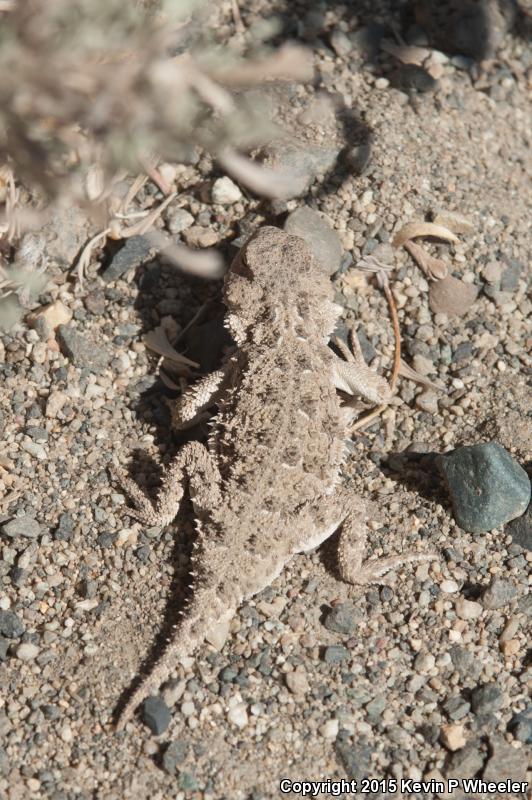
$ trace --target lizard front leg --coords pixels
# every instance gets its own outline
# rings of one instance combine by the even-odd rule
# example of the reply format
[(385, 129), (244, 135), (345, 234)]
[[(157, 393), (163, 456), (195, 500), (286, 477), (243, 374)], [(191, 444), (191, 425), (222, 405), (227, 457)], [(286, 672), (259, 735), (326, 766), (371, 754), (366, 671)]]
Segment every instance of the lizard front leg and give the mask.
[(136, 508), (128, 508), (128, 514), (148, 526), (164, 526), (170, 523), (176, 515), (184, 492), (185, 482), (189, 482), (191, 496), (196, 507), (203, 511), (208, 511), (220, 504), (221, 498), (221, 478), (215, 459), (205, 446), (198, 442), (189, 442), (182, 447), (164, 474), (162, 484), (155, 502), (151, 501), (134, 481), (120, 468), (112, 467), (111, 471), (118, 484), (122, 486), (133, 501)]
[(333, 342), (340, 351), (345, 360), (337, 358), (333, 366), (333, 382), (336, 388), (350, 395), (356, 394), (373, 403), (380, 404), (387, 403), (392, 395), (388, 382), (368, 366), (365, 361), (356, 335), (352, 328), (350, 335), (351, 350), (339, 338), (334, 338)]

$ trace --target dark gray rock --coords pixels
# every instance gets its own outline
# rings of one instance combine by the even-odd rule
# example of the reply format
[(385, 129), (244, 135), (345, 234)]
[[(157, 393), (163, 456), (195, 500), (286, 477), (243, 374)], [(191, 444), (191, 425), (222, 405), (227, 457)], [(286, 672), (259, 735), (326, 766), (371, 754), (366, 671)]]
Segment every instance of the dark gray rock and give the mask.
[(355, 175), (362, 176), (369, 165), (372, 154), (372, 141), (370, 136), (367, 141), (363, 142), (348, 149), (345, 154), (345, 161), (352, 170)]
[(532, 744), (532, 705), (529, 705), (526, 709), (513, 716), (508, 725), (508, 729), (516, 739), (526, 744)]
[(510, 779), (516, 781), (525, 781), (527, 768), (527, 759), (522, 749), (518, 750), (504, 740), (502, 737), (495, 736), (490, 738), (490, 745), (491, 755), (487, 763), (482, 776), (486, 782), (495, 782)]
[(63, 512), (59, 518), (58, 525), (54, 532), (54, 539), (58, 541), (69, 541), (72, 537), (74, 525), (74, 521), (72, 515), (68, 512)]
[(138, 235), (126, 239), (124, 245), (112, 258), (108, 266), (102, 271), (101, 276), (105, 282), (110, 282), (115, 281), (127, 272), (136, 268), (149, 259), (153, 249), (153, 246), (147, 237)]
[(100, 373), (107, 367), (110, 359), (108, 353), (94, 342), (80, 333), (74, 328), (68, 325), (59, 325), (57, 331), (57, 338), (62, 351), (70, 360), (75, 366), (81, 369), (85, 368), (94, 373)]
[(187, 746), (184, 742), (178, 741), (174, 741), (169, 743), (164, 752), (161, 760), (163, 768), (169, 775), (177, 775), (179, 765), (184, 762), (187, 752)]
[(389, 29), (383, 25), (376, 23), (370, 23), (351, 34), (351, 38), (354, 48), (358, 50), (367, 60), (372, 60), (378, 57), (382, 39), (390, 33)]
[(142, 719), (154, 735), (161, 735), (167, 728), (171, 720), (171, 716), (170, 711), (161, 696), (150, 696), (144, 702), (142, 706)]
[(0, 637), (0, 662), (6, 661), (7, 657), (8, 649), (10, 645), (9, 640), (3, 637)]
[(493, 57), (514, 21), (517, 7), (515, 0), (456, 0), (416, 0), (416, 20), (428, 36), (431, 44), (447, 53), (457, 53), (479, 61)]
[(404, 64), (393, 72), (390, 77), (391, 85), (404, 92), (408, 92), (423, 93), (436, 90), (438, 83), (426, 70), (419, 66), (414, 64)]
[(501, 608), (514, 600), (517, 596), (517, 589), (510, 581), (500, 578), (494, 577), (485, 592), (482, 599), (484, 607), (491, 610)]
[(327, 274), (332, 275), (338, 270), (341, 262), (343, 250), (339, 236), (319, 213), (313, 209), (303, 205), (289, 214), (284, 224), (285, 231), (305, 239), (316, 259)]
[(450, 650), (451, 661), (455, 669), (463, 676), (468, 675), (473, 668), (474, 664), (474, 658), (471, 652), (461, 645), (453, 645)]
[(25, 628), (22, 622), (15, 612), (8, 610), (0, 610), (0, 634), (1, 634), (9, 639), (13, 639), (21, 637), (25, 633)]
[(532, 504), (529, 504), (528, 508), (524, 515), (515, 519), (508, 525), (507, 529), (512, 537), (512, 541), (527, 550), (532, 550)]
[(180, 789), (186, 792), (188, 791), (193, 792), (199, 789), (199, 784), (194, 774), (190, 772), (186, 771), (182, 771), (179, 776), (178, 784)]
[(99, 546), (105, 549), (113, 546), (118, 537), (117, 533), (107, 531), (101, 533), (97, 538), (97, 542)]
[(478, 716), (486, 716), (498, 711), (502, 704), (503, 694), (499, 687), (496, 684), (492, 683), (477, 687), (472, 691), (471, 698), (471, 705), (473, 713)]
[(371, 758), (373, 750), (370, 746), (360, 741), (356, 744), (352, 743), (341, 730), (335, 742), (335, 750), (339, 761), (342, 765), (346, 773), (349, 780), (359, 781), (369, 774)]
[(498, 527), (524, 513), (530, 500), (530, 481), (526, 472), (497, 441), (475, 445), (457, 448), (452, 453), (438, 457), (437, 463), (449, 490), (457, 523), (465, 530), (473, 532), (485, 532)]
[(443, 708), (450, 719), (454, 721), (461, 719), (469, 713), (470, 709), (470, 705), (460, 694), (455, 696), (451, 697), (443, 703)]
[(474, 777), (482, 767), (484, 763), (484, 758), (479, 742), (471, 742), (466, 744), (463, 748), (452, 753), (446, 767), (446, 777), (453, 778), (461, 779)]
[(9, 537), (13, 539), (20, 537), (24, 537), (30, 539), (35, 539), (41, 534), (41, 527), (37, 520), (28, 514), (23, 514), (22, 516), (16, 517), (2, 526), (2, 532)]
[(336, 606), (329, 611), (324, 621), (324, 625), (328, 630), (347, 635), (351, 635), (356, 631), (360, 621), (360, 612), (350, 601)]
[(349, 656), (349, 651), (344, 647), (340, 645), (332, 645), (325, 648), (324, 655), (324, 659), (326, 663), (333, 664), (338, 664), (346, 660)]
[(386, 705), (386, 697), (383, 695), (378, 695), (371, 700), (365, 707), (366, 712), (371, 722), (374, 723), (378, 722)]

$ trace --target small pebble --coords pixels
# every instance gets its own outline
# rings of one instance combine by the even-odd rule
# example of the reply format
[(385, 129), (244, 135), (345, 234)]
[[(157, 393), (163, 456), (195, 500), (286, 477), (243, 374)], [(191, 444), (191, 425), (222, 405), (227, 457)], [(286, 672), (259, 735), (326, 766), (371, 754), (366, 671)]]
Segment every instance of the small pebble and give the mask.
[(238, 703), (238, 704), (229, 709), (227, 716), (228, 720), (237, 727), (241, 729), (245, 728), (248, 723), (248, 717), (246, 705), (243, 703)]
[(441, 740), (445, 747), (452, 752), (460, 749), (465, 746), (466, 742), (463, 726), (459, 724), (448, 724), (441, 727)]
[(483, 608), (481, 604), (474, 601), (470, 601), (464, 598), (459, 598), (455, 604), (455, 610), (458, 617), (463, 620), (472, 620), (477, 618), (483, 613)]
[(356, 608), (352, 602), (337, 604), (328, 612), (323, 623), (325, 628), (331, 631), (346, 635), (351, 635), (356, 632), (358, 625), (359, 627), (361, 617), (360, 610)]
[(228, 177), (220, 177), (214, 183), (212, 189), (212, 199), (214, 203), (225, 204), (233, 204), (242, 199), (242, 193), (237, 185)]
[(479, 716), (483, 716), (491, 714), (499, 710), (501, 706), (503, 697), (501, 690), (495, 683), (481, 685), (473, 690), (471, 696), (471, 707), (474, 714)]
[(23, 661), (31, 661), (36, 658), (40, 651), (39, 647), (32, 643), (28, 642), (24, 642), (17, 647), (16, 654), (17, 658)]
[(21, 637), (25, 633), (25, 628), (22, 622), (16, 613), (10, 610), (0, 610), (0, 634), (1, 634), (9, 639), (13, 639)]
[(161, 735), (169, 726), (171, 719), (170, 711), (161, 696), (151, 696), (146, 699), (142, 705), (142, 717), (145, 723), (154, 735)]
[(327, 739), (336, 739), (339, 729), (339, 723), (338, 719), (331, 719), (321, 726), (320, 732), (323, 737)]
[(493, 577), (489, 586), (484, 593), (482, 600), (484, 607), (491, 610), (501, 608), (516, 599), (518, 593), (516, 587), (510, 581), (497, 577)]

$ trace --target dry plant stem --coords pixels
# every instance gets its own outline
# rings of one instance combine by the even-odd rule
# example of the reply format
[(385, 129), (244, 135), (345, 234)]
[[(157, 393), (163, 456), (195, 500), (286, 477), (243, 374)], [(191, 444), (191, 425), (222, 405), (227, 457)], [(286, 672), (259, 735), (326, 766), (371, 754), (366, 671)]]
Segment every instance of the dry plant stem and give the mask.
[(240, 34), (245, 32), (245, 27), (243, 23), (238, 4), (238, 0), (231, 0), (231, 5), (233, 18), (236, 32)]
[[(394, 348), (394, 360), (391, 378), (389, 383), (392, 394), (394, 392), (396, 385), (401, 363), (401, 349), (399, 323), (396, 304), (387, 279), (385, 273), (380, 273), (384, 291), (386, 296), (392, 321), (395, 345)], [(353, 433), (366, 427), (387, 408), (387, 404), (382, 404), (357, 420), (350, 428), (350, 432)]]

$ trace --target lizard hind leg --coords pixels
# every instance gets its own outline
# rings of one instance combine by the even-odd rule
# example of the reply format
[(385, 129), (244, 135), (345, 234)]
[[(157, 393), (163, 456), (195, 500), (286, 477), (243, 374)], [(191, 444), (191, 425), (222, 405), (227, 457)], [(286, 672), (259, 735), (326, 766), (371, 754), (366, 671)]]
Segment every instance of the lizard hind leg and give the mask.
[(406, 563), (439, 559), (435, 552), (415, 553), (411, 552), (387, 557), (374, 558), (367, 561), (363, 561), (367, 537), (367, 527), (365, 522), (363, 504), (359, 499), (345, 492), (344, 497), (344, 507), (346, 512), (340, 530), (337, 555), (340, 574), (343, 580), (349, 583), (358, 585), (373, 584), (387, 584), (387, 580), (382, 578), (386, 573)]
[(121, 468), (110, 467), (111, 475), (130, 497), (134, 504), (135, 508), (128, 507), (128, 514), (148, 526), (164, 526), (170, 523), (178, 512), (186, 481), (190, 484), (191, 495), (195, 506), (208, 511), (220, 503), (220, 474), (214, 458), (204, 445), (198, 442), (189, 442), (181, 448), (163, 475), (163, 480), (155, 502), (151, 501), (134, 481), (129, 478)]

